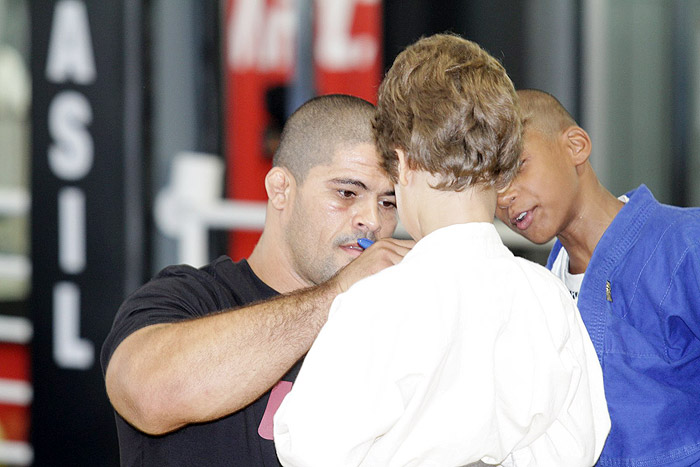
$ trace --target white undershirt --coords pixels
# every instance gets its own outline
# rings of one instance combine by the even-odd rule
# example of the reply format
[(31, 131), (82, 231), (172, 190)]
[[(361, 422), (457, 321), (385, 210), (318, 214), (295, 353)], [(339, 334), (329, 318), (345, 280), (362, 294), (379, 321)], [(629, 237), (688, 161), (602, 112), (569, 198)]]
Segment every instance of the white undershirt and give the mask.
[[(569, 256), (565, 249), (562, 246), (552, 266), (552, 272), (563, 281), (575, 302), (577, 302), (581, 286), (585, 273), (575, 274), (571, 274), (569, 271)], [(629, 199), (625, 194), (617, 198), (624, 203), (628, 203)]]
[(559, 252), (559, 253), (552, 266), (552, 272), (563, 281), (575, 302), (577, 302), (578, 296), (584, 276), (584, 273), (576, 274), (571, 274), (569, 271), (569, 256), (565, 249), (562, 247)]

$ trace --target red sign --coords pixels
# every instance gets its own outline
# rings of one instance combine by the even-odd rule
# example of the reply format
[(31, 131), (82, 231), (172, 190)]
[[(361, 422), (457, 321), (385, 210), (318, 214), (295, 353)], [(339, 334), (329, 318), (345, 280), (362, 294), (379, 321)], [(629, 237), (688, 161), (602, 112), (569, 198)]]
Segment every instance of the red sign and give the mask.
[(333, 93), (343, 93), (358, 96), (375, 103), (382, 72), (382, 31), (381, 0), (316, 0), (315, 9), (317, 21), (315, 25), (314, 58), (318, 95)]

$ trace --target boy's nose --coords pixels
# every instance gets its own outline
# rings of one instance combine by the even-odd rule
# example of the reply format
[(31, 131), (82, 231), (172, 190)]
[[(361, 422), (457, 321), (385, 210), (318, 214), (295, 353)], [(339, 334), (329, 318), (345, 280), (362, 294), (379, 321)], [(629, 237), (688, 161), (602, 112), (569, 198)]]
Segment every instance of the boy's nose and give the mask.
[(509, 187), (498, 194), (497, 199), (497, 203), (498, 207), (503, 209), (508, 208), (512, 204), (516, 197), (515, 192), (512, 188), (513, 187)]

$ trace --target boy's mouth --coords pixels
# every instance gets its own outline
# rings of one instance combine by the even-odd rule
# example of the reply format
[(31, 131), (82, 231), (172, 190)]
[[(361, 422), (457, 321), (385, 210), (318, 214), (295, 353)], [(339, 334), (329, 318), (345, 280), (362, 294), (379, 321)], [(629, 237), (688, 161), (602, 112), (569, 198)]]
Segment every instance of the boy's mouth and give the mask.
[(515, 217), (511, 219), (511, 224), (520, 230), (524, 230), (528, 228), (532, 222), (533, 218), (532, 211), (522, 211)]

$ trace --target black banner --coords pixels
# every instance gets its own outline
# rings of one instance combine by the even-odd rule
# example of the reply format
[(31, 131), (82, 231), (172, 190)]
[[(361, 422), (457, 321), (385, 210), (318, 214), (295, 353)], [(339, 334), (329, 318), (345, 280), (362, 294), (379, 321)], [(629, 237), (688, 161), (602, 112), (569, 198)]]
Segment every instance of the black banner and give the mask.
[(31, 411), (31, 437), (35, 465), (118, 465), (118, 450), (114, 417), (105, 392), (99, 361), (100, 347), (109, 330), (114, 315), (124, 296), (143, 279), (143, 204), (141, 200), (141, 40), (141, 1), (131, 0), (88, 1), (74, 0), (30, 1), (33, 93), (32, 100), (32, 259), (33, 267), (31, 307), (34, 330), (32, 361), (34, 395)]

